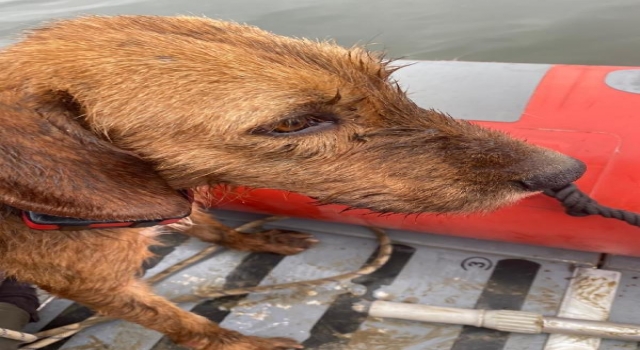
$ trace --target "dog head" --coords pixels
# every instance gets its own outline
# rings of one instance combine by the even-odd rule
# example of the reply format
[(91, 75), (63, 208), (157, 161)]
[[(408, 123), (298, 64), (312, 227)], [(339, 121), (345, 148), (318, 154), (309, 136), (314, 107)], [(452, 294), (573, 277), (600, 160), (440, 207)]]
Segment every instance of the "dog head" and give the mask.
[[(88, 143), (140, 158), (136, 162), (93, 164), (85, 166), (117, 182), (136, 175), (135, 186), (151, 188), (150, 173), (174, 189), (217, 183), (281, 189), (305, 194), (325, 203), (336, 203), (383, 212), (463, 212), (492, 210), (531, 194), (574, 181), (584, 172), (584, 165), (573, 158), (510, 138), (505, 134), (483, 128), (416, 105), (391, 80), (392, 66), (380, 56), (358, 48), (346, 49), (331, 43), (285, 38), (248, 26), (191, 17), (123, 17), (90, 17), (56, 23), (34, 31), (25, 40), (0, 53), (0, 82), (7, 106), (20, 104), (24, 110), (0, 114), (1, 119), (17, 119), (38, 124), (45, 113), (65, 116), (65, 121), (86, 129), (86, 136), (97, 140), (66, 146), (48, 145), (41, 157), (50, 163), (24, 163), (21, 172), (30, 176), (58, 161), (58, 168), (72, 166), (64, 159), (56, 160), (57, 146), (81, 154)], [(89, 170), (73, 176), (75, 187), (94, 188)], [(33, 143), (38, 144), (48, 135), (33, 125)]]

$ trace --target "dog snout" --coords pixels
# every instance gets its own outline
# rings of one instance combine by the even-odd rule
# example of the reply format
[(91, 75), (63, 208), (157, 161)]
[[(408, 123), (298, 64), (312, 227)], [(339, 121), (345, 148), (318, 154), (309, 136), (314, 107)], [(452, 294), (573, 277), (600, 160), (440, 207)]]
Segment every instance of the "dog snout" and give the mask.
[(566, 157), (566, 161), (560, 166), (553, 167), (553, 170), (544, 170), (530, 175), (518, 181), (518, 184), (524, 189), (528, 191), (543, 191), (549, 189), (559, 189), (580, 178), (586, 172), (586, 165), (581, 161), (570, 157)]

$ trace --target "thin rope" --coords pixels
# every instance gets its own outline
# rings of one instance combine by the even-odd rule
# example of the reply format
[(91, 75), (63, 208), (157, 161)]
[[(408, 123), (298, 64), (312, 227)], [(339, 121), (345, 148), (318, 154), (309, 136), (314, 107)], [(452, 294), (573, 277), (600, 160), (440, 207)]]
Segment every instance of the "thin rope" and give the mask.
[(594, 215), (599, 215), (608, 218), (618, 219), (634, 226), (640, 226), (640, 214), (618, 209), (608, 207), (601, 205), (577, 188), (575, 184), (572, 183), (562, 188), (555, 190), (545, 190), (544, 194), (558, 200), (565, 208), (568, 215), (579, 217)]
[(38, 339), (37, 337), (31, 334), (16, 331), (8, 329), (2, 328), (0, 328), (0, 338), (4, 338), (19, 341), (23, 343), (27, 343), (32, 342)]
[(336, 276), (306, 281), (301, 281), (281, 284), (222, 290), (209, 286), (204, 286), (197, 289), (193, 295), (185, 296), (171, 300), (177, 302), (189, 302), (232, 296), (244, 295), (252, 293), (260, 293), (271, 292), (277, 290), (289, 289), (303, 287), (316, 287), (328, 283), (342, 283), (350, 281), (356, 278), (372, 274), (387, 263), (393, 251), (393, 247), (389, 238), (383, 229), (369, 227), (377, 236), (379, 243), (379, 247), (377, 255), (375, 259), (361, 269)]

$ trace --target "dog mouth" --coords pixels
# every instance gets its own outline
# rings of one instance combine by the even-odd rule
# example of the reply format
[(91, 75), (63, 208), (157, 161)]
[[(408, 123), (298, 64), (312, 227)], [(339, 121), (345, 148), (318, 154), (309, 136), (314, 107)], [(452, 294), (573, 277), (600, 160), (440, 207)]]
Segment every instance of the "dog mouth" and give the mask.
[(419, 215), (423, 214), (432, 215), (445, 215), (466, 216), (476, 214), (484, 215), (514, 204), (525, 198), (540, 194), (540, 191), (533, 191), (527, 190), (519, 184), (514, 184), (509, 190), (497, 192), (493, 195), (482, 196), (485, 199), (478, 199), (480, 196), (476, 196), (468, 198), (458, 198), (454, 199), (450, 202), (437, 204), (431, 203), (421, 203), (420, 200), (400, 199), (389, 196), (387, 200), (366, 203), (361, 201), (335, 198), (328, 200), (326, 198), (307, 196), (313, 200), (315, 205), (319, 206), (330, 205), (337, 205), (346, 207), (340, 212), (347, 212), (353, 210), (364, 210), (369, 211), (373, 214), (386, 215)]
[(522, 181), (518, 180), (513, 180), (508, 182), (509, 187), (519, 193), (523, 193), (524, 196), (527, 196), (536, 194), (541, 192), (544, 190), (535, 190)]
[(333, 191), (327, 187), (324, 191), (304, 194), (313, 199), (316, 205), (336, 204), (347, 207), (343, 210), (363, 209), (380, 214), (400, 214), (404, 215), (421, 214), (443, 214), (460, 215), (487, 214), (512, 205), (525, 198), (540, 194), (546, 190), (562, 188), (580, 178), (586, 171), (585, 163), (567, 156), (553, 154), (541, 160), (526, 164), (518, 169), (508, 169), (500, 173), (481, 173), (472, 181), (465, 177), (459, 177), (440, 182), (440, 188), (435, 187), (433, 183), (425, 184), (424, 180), (418, 181), (414, 178), (399, 179), (394, 186), (388, 187), (381, 184), (374, 188), (354, 188), (344, 191)]

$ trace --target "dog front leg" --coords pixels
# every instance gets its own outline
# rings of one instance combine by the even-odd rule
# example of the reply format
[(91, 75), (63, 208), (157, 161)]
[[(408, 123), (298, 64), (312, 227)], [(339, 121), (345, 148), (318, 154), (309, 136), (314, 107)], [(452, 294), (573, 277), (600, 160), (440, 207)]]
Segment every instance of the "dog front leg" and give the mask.
[(70, 290), (60, 293), (51, 292), (88, 306), (100, 314), (112, 318), (117, 318), (133, 322), (165, 334), (174, 342), (198, 350), (277, 350), (301, 347), (296, 341), (284, 338), (264, 338), (245, 336), (237, 332), (225, 329), (203, 317), (181, 309), (169, 301), (159, 296), (155, 295), (145, 283), (137, 280), (132, 280), (129, 284), (108, 290), (100, 290), (99, 294), (92, 290)]
[(216, 220), (197, 205), (194, 205), (192, 213), (190, 217), (191, 221), (191, 225), (177, 225), (175, 228), (188, 235), (235, 250), (257, 252), (267, 252), (285, 255), (291, 255), (299, 253), (309, 248), (318, 242), (312, 235), (303, 233), (274, 229), (252, 234), (242, 233), (222, 224)]

